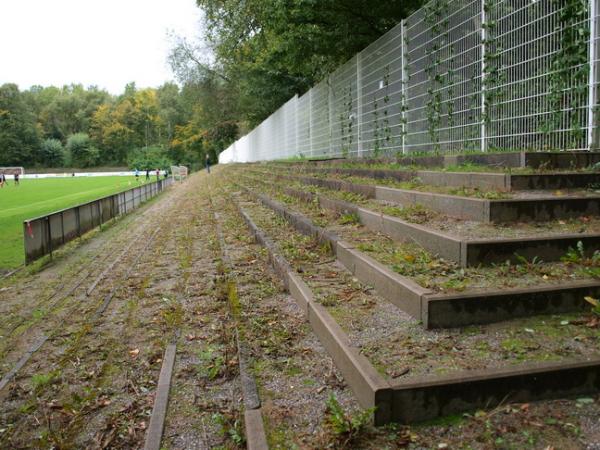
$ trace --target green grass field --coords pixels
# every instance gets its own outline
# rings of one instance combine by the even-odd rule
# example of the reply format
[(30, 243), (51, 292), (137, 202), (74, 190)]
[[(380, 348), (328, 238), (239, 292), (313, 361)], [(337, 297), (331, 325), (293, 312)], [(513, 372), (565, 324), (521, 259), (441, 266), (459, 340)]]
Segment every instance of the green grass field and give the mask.
[(137, 184), (134, 177), (125, 177), (113, 176), (111, 177), (85, 177), (63, 178), (33, 179), (22, 179), (19, 187), (15, 186), (11, 179), (0, 191), (0, 271), (17, 267), (24, 262), (23, 235), (23, 220), (33, 218), (131, 188)]

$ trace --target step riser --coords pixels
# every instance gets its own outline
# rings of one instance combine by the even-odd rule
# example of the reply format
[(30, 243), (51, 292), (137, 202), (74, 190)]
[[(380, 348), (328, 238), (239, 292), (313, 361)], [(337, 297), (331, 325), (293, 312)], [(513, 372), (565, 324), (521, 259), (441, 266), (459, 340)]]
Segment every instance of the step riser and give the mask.
[(393, 388), (392, 421), (403, 423), (427, 420), (442, 416), (480, 409), (489, 409), (511, 402), (523, 402), (588, 395), (600, 391), (600, 361), (596, 360), (588, 363), (565, 363), (553, 366), (524, 368), (517, 370), (487, 370), (478, 375), (467, 374), (464, 379), (453, 377), (446, 380), (442, 378), (420, 385), (416, 384)]

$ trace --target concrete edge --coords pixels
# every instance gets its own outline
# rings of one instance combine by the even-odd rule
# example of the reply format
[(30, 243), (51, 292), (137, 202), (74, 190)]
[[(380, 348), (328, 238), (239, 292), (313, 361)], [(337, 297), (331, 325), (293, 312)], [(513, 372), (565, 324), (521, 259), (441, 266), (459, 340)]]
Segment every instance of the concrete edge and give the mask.
[(390, 419), (390, 398), (391, 392), (389, 384), (375, 369), (367, 359), (355, 348), (351, 344), (346, 334), (326, 310), (314, 300), (312, 292), (309, 287), (293, 270), (289, 264), (278, 252), (276, 244), (256, 225), (244, 210), (242, 206), (238, 204), (238, 209), (252, 233), (260, 244), (266, 248), (276, 272), (282, 277), (290, 293), (304, 312), (311, 327), (355, 394), (359, 402), (363, 408), (376, 407), (374, 420), (376, 424), (388, 423)]
[(247, 446), (247, 450), (268, 450), (268, 445), (265, 432), (261, 409), (246, 409), (244, 412), (244, 418)]
[(144, 450), (160, 450), (168, 404), (171, 381), (176, 354), (176, 344), (168, 344), (164, 352), (163, 362), (160, 373), (151, 417), (146, 436)]

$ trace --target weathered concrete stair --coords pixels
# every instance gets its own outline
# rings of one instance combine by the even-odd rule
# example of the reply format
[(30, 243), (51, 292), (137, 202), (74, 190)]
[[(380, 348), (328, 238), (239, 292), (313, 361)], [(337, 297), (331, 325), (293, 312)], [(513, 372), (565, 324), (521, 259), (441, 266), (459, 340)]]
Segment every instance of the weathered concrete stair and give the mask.
[(370, 185), (352, 183), (340, 180), (278, 174), (269, 174), (279, 179), (286, 179), (330, 189), (351, 192), (367, 197), (407, 206), (422, 205), (432, 210), (454, 217), (486, 223), (493, 222), (499, 223), (537, 221), (572, 218), (600, 214), (600, 195), (581, 197), (566, 196), (553, 198), (544, 197), (542, 198), (491, 200), (417, 191)]
[(439, 294), (420, 286), (409, 278), (400, 275), (355, 248), (332, 233), (313, 224), (311, 220), (299, 213), (288, 209), (280, 203), (262, 194), (258, 194), (246, 187), (242, 187), (266, 206), (285, 219), (301, 233), (312, 237), (323, 243), (330, 245), (338, 260), (363, 283), (373, 286), (381, 296), (416, 319), (421, 321), (426, 328), (442, 328), (489, 323), (540, 314), (554, 314), (582, 310), (587, 307), (584, 296), (600, 296), (600, 282), (596, 281), (573, 282), (541, 287), (463, 292), (458, 294)]
[(484, 190), (512, 191), (527, 190), (548, 190), (586, 188), (600, 184), (600, 173), (586, 172), (570, 172), (535, 174), (486, 173), (482, 172), (453, 172), (422, 170), (402, 170), (330, 167), (324, 168), (316, 168), (307, 167), (306, 173), (337, 174), (378, 179), (389, 179), (401, 182), (405, 182), (418, 178), (424, 185), (439, 186), (449, 186), (473, 188)]
[(353, 347), (348, 337), (323, 306), (317, 303), (309, 287), (295, 272), (279, 252), (275, 244), (254, 223), (248, 214), (238, 205), (243, 218), (257, 241), (266, 247), (272, 264), (276, 271), (283, 279), (287, 288), (304, 312), (313, 330), (334, 361), (363, 408), (375, 408), (374, 425), (382, 425), (392, 422), (410, 423), (481, 408), (493, 408), (505, 402), (518, 402), (583, 395), (600, 391), (600, 359), (586, 360), (572, 360), (552, 363), (524, 364), (518, 367), (510, 367), (472, 371), (462, 371), (447, 375), (391, 383), (383, 378), (357, 348)]
[(399, 242), (415, 242), (433, 254), (457, 263), (464, 267), (498, 264), (508, 261), (519, 263), (523, 257), (529, 260), (557, 261), (566, 254), (570, 248), (576, 248), (580, 241), (589, 257), (600, 246), (600, 234), (577, 234), (540, 236), (524, 238), (463, 239), (391, 216), (373, 211), (348, 202), (329, 198), (323, 195), (286, 187), (281, 187), (263, 178), (244, 177), (253, 182), (263, 183), (274, 188), (280, 188), (286, 194), (310, 203), (316, 201), (323, 208), (333, 210), (343, 214), (353, 213), (357, 215), (362, 225), (374, 232), (382, 233)]

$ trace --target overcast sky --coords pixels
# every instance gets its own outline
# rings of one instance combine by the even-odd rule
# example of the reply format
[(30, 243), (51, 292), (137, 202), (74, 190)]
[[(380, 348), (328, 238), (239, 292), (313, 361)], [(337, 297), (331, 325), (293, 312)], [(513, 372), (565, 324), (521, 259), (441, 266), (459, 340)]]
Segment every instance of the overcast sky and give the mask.
[(17, 83), (22, 91), (33, 85), (56, 86), (78, 82), (85, 86), (96, 85), (115, 94), (121, 94), (126, 83), (135, 80), (137, 87), (155, 87), (173, 78), (166, 60), (169, 47), (167, 32), (172, 31), (181, 36), (192, 38), (199, 36), (201, 12), (192, 0), (0, 0), (0, 85), (7, 82)]

